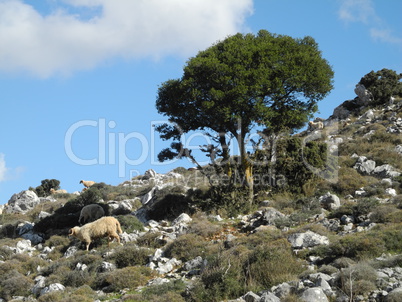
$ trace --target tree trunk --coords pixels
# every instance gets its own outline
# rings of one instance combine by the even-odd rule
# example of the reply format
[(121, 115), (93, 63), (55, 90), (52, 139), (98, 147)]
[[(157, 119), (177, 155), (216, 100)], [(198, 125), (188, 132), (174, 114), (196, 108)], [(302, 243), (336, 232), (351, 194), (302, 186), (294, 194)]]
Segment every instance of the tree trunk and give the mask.
[(238, 141), (240, 152), (241, 167), (243, 175), (244, 175), (244, 182), (243, 186), (245, 186), (248, 190), (248, 201), (251, 205), (253, 202), (254, 194), (254, 190), (253, 185), (254, 187), (253, 174), (253, 165), (246, 151), (245, 140), (245, 132), (242, 126), (241, 132), (238, 137)]

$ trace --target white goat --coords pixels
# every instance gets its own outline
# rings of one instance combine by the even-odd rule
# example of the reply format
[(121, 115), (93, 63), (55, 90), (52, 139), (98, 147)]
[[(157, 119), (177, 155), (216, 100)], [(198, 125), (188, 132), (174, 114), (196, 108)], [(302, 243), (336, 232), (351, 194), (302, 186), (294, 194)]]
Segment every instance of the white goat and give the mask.
[(115, 238), (119, 244), (120, 242), (120, 238), (119, 236), (122, 232), (121, 227), (119, 222), (116, 218), (109, 216), (105, 216), (93, 222), (87, 224), (81, 227), (77, 226), (71, 228), (69, 232), (69, 236), (73, 236), (77, 238), (86, 244), (86, 248), (87, 252), (92, 241), (92, 240), (97, 238), (108, 237), (108, 247), (110, 246), (110, 242)]
[(88, 188), (95, 184), (95, 182), (93, 181), (88, 181), (82, 180), (81, 179), (80, 184), (82, 183), (86, 188)]

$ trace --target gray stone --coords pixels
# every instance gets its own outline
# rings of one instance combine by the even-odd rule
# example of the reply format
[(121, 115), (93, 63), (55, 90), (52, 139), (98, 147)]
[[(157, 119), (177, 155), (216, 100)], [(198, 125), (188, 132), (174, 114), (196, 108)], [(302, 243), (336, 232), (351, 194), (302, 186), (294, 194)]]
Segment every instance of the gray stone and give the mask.
[(185, 223), (186, 224), (192, 221), (192, 219), (188, 214), (184, 213), (181, 214), (174, 220), (172, 224), (175, 225), (181, 224)]
[(385, 178), (392, 178), (400, 176), (401, 173), (398, 172), (394, 170), (394, 169), (391, 165), (387, 164), (385, 164), (380, 166), (379, 166), (374, 169), (373, 174), (374, 174), (378, 177)]
[(40, 200), (36, 194), (36, 193), (30, 190), (26, 190), (12, 196), (8, 202), (6, 209), (7, 214), (8, 213), (22, 213), (24, 214), (29, 211), (33, 209), (36, 205), (40, 203)]
[(51, 292), (58, 291), (64, 291), (65, 289), (65, 288), (62, 284), (58, 283), (54, 283), (44, 288), (40, 291), (40, 295), (43, 295)]
[(201, 268), (203, 264), (203, 260), (201, 256), (199, 256), (195, 258), (186, 262), (183, 267), (187, 271), (196, 270), (194, 269), (199, 269)]
[(359, 156), (353, 168), (355, 169), (360, 173), (366, 175), (370, 175), (375, 170), (376, 166), (376, 162), (372, 160), (367, 160), (367, 158), (363, 156)]
[(354, 91), (358, 97), (359, 101), (361, 105), (366, 105), (372, 101), (373, 97), (370, 91), (367, 90), (364, 85), (360, 84), (357, 84), (355, 87)]
[(113, 264), (109, 262), (105, 261), (103, 261), (99, 268), (100, 272), (107, 272), (114, 271), (116, 268), (117, 267)]
[(264, 224), (273, 225), (275, 225), (275, 222), (277, 219), (285, 217), (286, 215), (273, 208), (266, 208), (268, 209), (264, 209), (262, 213), (262, 217), (261, 218)]
[(279, 298), (274, 294), (271, 292), (264, 292), (261, 296), (260, 302), (280, 302), (280, 298)]
[(260, 297), (260, 296), (250, 291), (246, 293), (242, 298), (247, 302), (259, 302), (261, 298)]
[(306, 302), (327, 302), (329, 301), (322, 288), (318, 287), (314, 287), (304, 290), (300, 297), (301, 299), (302, 300)]
[(304, 233), (297, 233), (291, 234), (288, 238), (289, 241), (292, 247), (295, 248), (299, 249), (317, 246), (318, 245), (327, 245), (329, 244), (329, 240), (326, 236), (322, 236), (318, 234), (311, 231), (308, 231)]
[(339, 208), (340, 206), (340, 201), (339, 197), (334, 194), (332, 194), (329, 192), (326, 193), (326, 194), (320, 197), (319, 196), (319, 201), (325, 209), (329, 210), (333, 210)]

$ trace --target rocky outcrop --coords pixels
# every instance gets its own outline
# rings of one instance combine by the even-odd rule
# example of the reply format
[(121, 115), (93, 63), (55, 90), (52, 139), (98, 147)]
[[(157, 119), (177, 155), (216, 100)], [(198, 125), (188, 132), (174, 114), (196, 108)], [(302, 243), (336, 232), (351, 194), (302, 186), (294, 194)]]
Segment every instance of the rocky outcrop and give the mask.
[(5, 208), (5, 212), (8, 213), (25, 213), (33, 209), (36, 205), (40, 203), (40, 200), (36, 193), (30, 190), (26, 190), (12, 196), (8, 202), (7, 206)]

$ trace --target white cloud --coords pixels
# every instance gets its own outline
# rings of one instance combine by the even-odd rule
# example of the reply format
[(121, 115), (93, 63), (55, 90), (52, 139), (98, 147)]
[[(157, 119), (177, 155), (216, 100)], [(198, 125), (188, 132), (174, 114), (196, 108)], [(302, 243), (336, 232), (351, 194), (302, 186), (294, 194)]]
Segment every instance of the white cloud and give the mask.
[(372, 1), (370, 0), (341, 0), (341, 4), (338, 13), (339, 18), (343, 21), (347, 23), (356, 22), (365, 24), (368, 28), (370, 36), (375, 40), (392, 44), (397, 44), (402, 46), (402, 38), (397, 36), (393, 35), (391, 30), (387, 28), (386, 22), (380, 18), (377, 14)]
[(369, 0), (343, 0), (340, 7), (339, 11), (339, 15), (340, 19), (346, 22), (361, 22), (365, 24), (368, 24), (374, 21), (377, 22), (378, 18), (374, 9), (372, 2)]
[(6, 154), (0, 153), (0, 182), (4, 182), (5, 181), (18, 179), (23, 172), (24, 172), (24, 168), (22, 167), (18, 167), (14, 169), (9, 168), (6, 166), (5, 155)]
[(143, 1), (121, 0), (63, 0), (64, 4), (48, 15), (43, 15), (28, 4), (18, 0), (0, 0), (0, 39), (2, 46), (0, 50), (0, 71), (13, 72), (27, 71), (42, 78), (57, 74), (68, 74), (76, 70), (90, 69), (112, 57), (137, 58), (149, 57), (156, 58), (168, 55), (177, 55), (188, 56), (193, 55), (199, 50), (207, 47), (218, 40), (242, 30), (242, 26), (246, 17), (252, 13), (253, 5), (251, 0), (149, 0)]
[(6, 179), (7, 169), (5, 161), (5, 155), (2, 153), (0, 153), (0, 182), (4, 181)]

